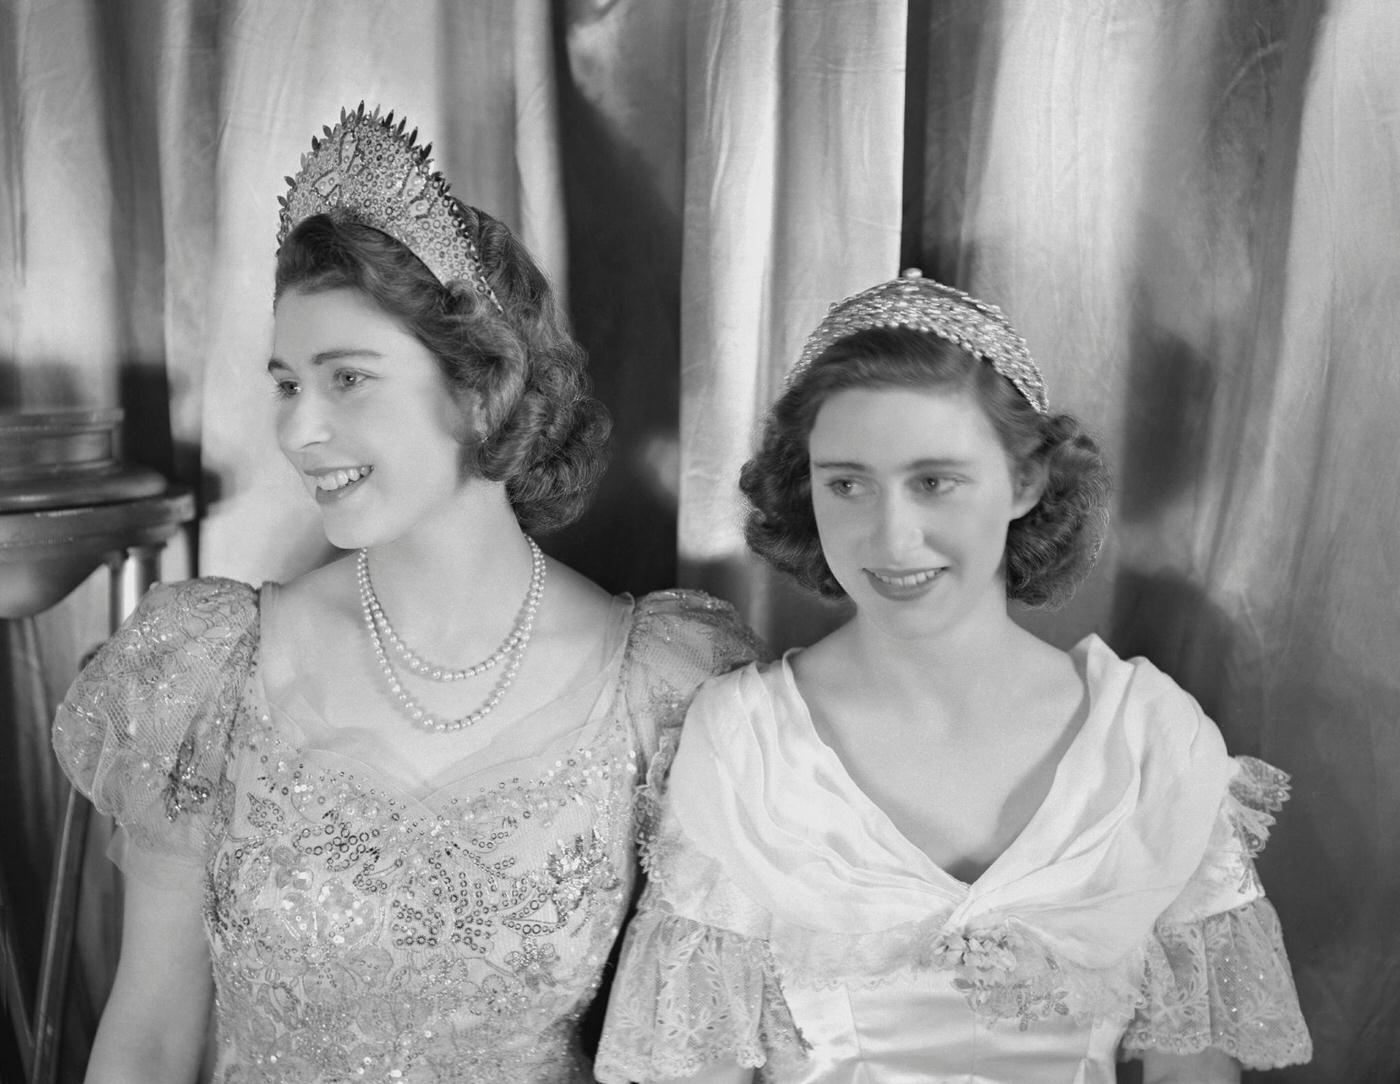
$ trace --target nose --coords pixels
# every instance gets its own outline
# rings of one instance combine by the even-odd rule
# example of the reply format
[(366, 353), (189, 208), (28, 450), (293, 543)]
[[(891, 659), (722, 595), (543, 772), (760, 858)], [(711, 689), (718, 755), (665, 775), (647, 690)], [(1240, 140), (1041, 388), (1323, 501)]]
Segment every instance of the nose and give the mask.
[(924, 531), (919, 509), (902, 492), (886, 492), (879, 506), (877, 526), (878, 541), (885, 552), (893, 558), (920, 548), (924, 540)]
[(322, 398), (309, 390), (304, 391), (283, 402), (277, 416), (277, 434), (279, 445), (286, 455), (290, 455), (295, 452), (325, 442), (330, 436), (330, 413)]

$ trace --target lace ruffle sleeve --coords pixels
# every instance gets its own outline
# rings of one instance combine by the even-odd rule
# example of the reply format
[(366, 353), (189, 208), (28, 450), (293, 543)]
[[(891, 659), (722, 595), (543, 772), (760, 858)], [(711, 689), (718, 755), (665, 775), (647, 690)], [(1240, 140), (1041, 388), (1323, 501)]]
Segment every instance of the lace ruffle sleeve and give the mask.
[(606, 1025), (594, 1069), (598, 1081), (619, 1082), (688, 1076), (722, 1061), (752, 1067), (794, 1064), (803, 1057), (803, 1043), (782, 993), (766, 942), (672, 914), (650, 891), (630, 924), (608, 1006)]
[[(672, 732), (665, 735), (644, 789), (644, 807), (653, 813), (642, 822), (641, 852), (649, 883), (626, 934), (595, 1069), (599, 1081), (647, 1080), (690, 1075), (719, 1062), (751, 1067), (794, 1064), (803, 1058), (805, 1046), (782, 993), (768, 939), (772, 918), (710, 858), (690, 844), (665, 796), (667, 772), (673, 755)], [(708, 685), (696, 700), (686, 725), (692, 740), (705, 734), (706, 721), (694, 718), (701, 702), (731, 704), (727, 690), (733, 675)]]
[(158, 884), (170, 884), (203, 860), (213, 799), (223, 776), (228, 733), (252, 656), (256, 616), (256, 596), (252, 587), (229, 580), (205, 579), (152, 587), (128, 621), (100, 650), (76, 680), (57, 711), (52, 738), (57, 758), (74, 785), (120, 826), (112, 855), (129, 875)]
[(1276, 813), (1288, 796), (1288, 775), (1262, 761), (1240, 756), (1205, 857), (1191, 882), (1158, 922), (1147, 946), (1143, 1004), (1128, 1028), (1120, 1047), (1123, 1057), (1140, 1057), (1147, 1049), (1185, 1055), (1215, 1046), (1248, 1068), (1265, 1069), (1309, 1061), (1312, 1043), (1300, 1010), (1276, 912), (1263, 893), (1253, 862), (1265, 845)]

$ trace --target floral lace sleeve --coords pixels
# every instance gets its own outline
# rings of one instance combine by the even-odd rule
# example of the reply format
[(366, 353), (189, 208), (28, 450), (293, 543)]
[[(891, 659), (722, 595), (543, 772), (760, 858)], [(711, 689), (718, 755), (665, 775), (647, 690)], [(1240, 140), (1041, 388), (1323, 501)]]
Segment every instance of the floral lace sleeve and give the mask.
[(1276, 813), (1288, 796), (1288, 775), (1261, 761), (1241, 756), (1208, 851), (1191, 883), (1158, 922), (1147, 949), (1143, 1004), (1126, 1032), (1120, 1047), (1123, 1057), (1140, 1057), (1147, 1049), (1187, 1055), (1214, 1046), (1250, 1068), (1262, 1069), (1306, 1062), (1311, 1058), (1311, 1041), (1300, 1009), (1275, 910), (1264, 895), (1252, 860), (1263, 850)]
[(235, 712), (242, 677), (252, 659), (257, 600), (252, 588), (230, 580), (206, 579), (152, 587), (136, 611), (77, 678), (57, 712), (53, 730), (54, 752), (75, 786), (120, 826), (113, 856), (128, 874), (156, 884), (170, 884), (203, 861), (211, 801), (223, 773), (228, 730)]
[[(644, 762), (649, 766), (655, 756), (673, 747), (693, 693), (706, 678), (727, 672), (765, 655), (763, 645), (728, 603), (697, 591), (671, 590), (649, 594), (637, 601), (637, 612), (629, 637), (622, 676), (623, 693)], [(663, 756), (660, 772), (669, 758)], [(648, 772), (653, 779), (658, 772)]]
[[(674, 818), (665, 814), (665, 779), (675, 752), (677, 730), (664, 731), (642, 790), (640, 835), (643, 866), (649, 881), (638, 910), (628, 926), (595, 1067), (598, 1081), (617, 1082), (686, 1076), (723, 1061), (753, 1067), (797, 1064), (804, 1057), (805, 1045), (783, 995), (765, 935), (770, 917), (724, 874), (717, 863), (688, 846)], [(704, 909), (714, 922), (700, 921), (675, 912), (670, 901), (675, 897), (705, 900)]]
[(649, 888), (638, 913), (630, 923), (609, 1004), (604, 1034), (595, 1065), (595, 1078), (606, 1083), (688, 1076), (716, 1063), (727, 1062), (746, 1067), (793, 1064), (803, 1057), (803, 1044), (780, 988), (774, 963), (764, 941), (673, 915)]

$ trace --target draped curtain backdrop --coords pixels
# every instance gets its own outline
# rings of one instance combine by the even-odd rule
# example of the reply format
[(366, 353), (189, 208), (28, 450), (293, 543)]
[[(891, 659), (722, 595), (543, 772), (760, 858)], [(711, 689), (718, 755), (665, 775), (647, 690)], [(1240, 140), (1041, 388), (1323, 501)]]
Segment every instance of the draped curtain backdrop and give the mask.
[(1400, 496), (1391, 465), (1400, 460), (1400, 316), (1390, 298), (1400, 284), (1400, 102), (1393, 77), (1400, 52), (1400, 5), (1377, 2), (1065, 3), (918, 3), (911, 21), (910, 171), (904, 257), (1007, 307), (1045, 367), (1053, 399), (1098, 430), (1117, 476), (1115, 529), (1100, 570), (1072, 607), (1034, 623), (1062, 643), (1097, 628), (1121, 654), (1144, 653), (1181, 682), (1219, 723), (1233, 752), (1261, 756), (1293, 773), (1294, 791), (1259, 867), (1279, 910), (1317, 1052), (1314, 1065), (1279, 1075), (1297, 1081), (1400, 1080), (1400, 929), (1394, 832), (1400, 796)]
[[(129, 456), (199, 489), (201, 522), (167, 553), (165, 573), (285, 579), (327, 556), (316, 518), (273, 445), (266, 361), (278, 196), (314, 132), (362, 99), (403, 113), (430, 141), (457, 194), (512, 224), (556, 280), (616, 422), (613, 468), (591, 513), (545, 546), (612, 589), (639, 592), (680, 582), (731, 597), (776, 649), (813, 639), (840, 617), (777, 582), (743, 554), (735, 480), (762, 410), (826, 304), (910, 264), (1004, 305), (1041, 359), (1057, 407), (1079, 414), (1101, 438), (1119, 479), (1114, 531), (1097, 573), (1069, 608), (1025, 620), (1063, 646), (1096, 628), (1122, 653), (1147, 653), (1203, 701), (1236, 752), (1260, 755), (1292, 771), (1296, 788), (1260, 866), (1285, 926), (1318, 1059), (1274, 1079), (1331, 1082), (1395, 1079), (1400, 1072), (1400, 894), (1391, 836), (1400, 803), (1400, 645), (1397, 344), (1397, 96), (1400, 8), (1384, 0), (1037, 0), (669, 0), (418, 0), (285, 4), (272, 0), (0, 0), (0, 409), (123, 405)], [(102, 635), (105, 594), (97, 578), (39, 621), (9, 624), (0, 643), (0, 852), (28, 931), (38, 922), (60, 781), (46, 748), (46, 720), (84, 651)], [(97, 826), (90, 849), (65, 1068), (75, 1080), (116, 950), (118, 892)]]

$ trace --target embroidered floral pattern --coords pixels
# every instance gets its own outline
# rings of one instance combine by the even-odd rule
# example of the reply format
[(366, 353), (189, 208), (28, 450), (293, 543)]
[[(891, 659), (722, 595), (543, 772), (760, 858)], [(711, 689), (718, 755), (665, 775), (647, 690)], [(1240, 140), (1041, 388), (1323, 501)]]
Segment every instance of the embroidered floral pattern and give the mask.
[(163, 792), (163, 803), (166, 817), (173, 822), (182, 814), (197, 811), (208, 801), (214, 786), (213, 780), (199, 774), (195, 764), (195, 748), (193, 736), (189, 736), (178, 748), (174, 763), (167, 774), (167, 782)]
[(557, 950), (550, 943), (538, 943), (528, 938), (523, 941), (521, 949), (506, 954), (505, 963), (519, 978), (525, 987), (533, 991), (545, 986), (557, 986), (554, 974), (560, 962)]
[[(604, 1037), (595, 1069), (599, 1080), (635, 1080), (690, 1076), (723, 1059), (732, 1059), (742, 1066), (775, 1070), (800, 1064), (808, 1049), (783, 996), (773, 958), (763, 942), (644, 907), (633, 918), (618, 970), (630, 978), (626, 985), (613, 987)], [(643, 961), (655, 962), (656, 966), (636, 966)]]
[[(235, 728), (237, 799), (214, 857), (207, 916), (221, 1016), (235, 1023), (226, 1030), (223, 1062), (259, 1063), (269, 1080), (297, 1080), (302, 1057), (332, 1080), (358, 1072), (370, 1056), (376, 1072), (411, 1072), (428, 1058), (460, 1046), (465, 1036), (514, 1052), (517, 1071), (561, 1056), (538, 1048), (533, 1037), (561, 1018), (577, 1019), (595, 986), (632, 885), (628, 795), (634, 773), (624, 728), (605, 726), (596, 745), (579, 750), (536, 778), (510, 777), (486, 792), (454, 796), (430, 810), (379, 791), (364, 779), (308, 761), (283, 744), (267, 716), (249, 711)], [(261, 1035), (261, 1022), (271, 1011), (276, 1030), (274, 1042)]]
[(1271, 903), (1264, 898), (1191, 924), (1159, 924), (1148, 950), (1144, 981), (1145, 1001), (1123, 1037), (1124, 1054), (1140, 1056), (1146, 1049), (1186, 1055), (1214, 1046), (1236, 1058), (1247, 1068), (1265, 1069), (1309, 1061), (1312, 1049), (1307, 1029), (1298, 1011), (1295, 987), (1283, 948), (1278, 920)]
[(577, 1038), (578, 1019), (593, 995), (634, 885), (634, 792), (640, 754), (649, 751), (660, 728), (678, 725), (689, 693), (712, 669), (747, 651), (730, 609), (698, 595), (674, 594), (638, 603), (610, 711), (581, 723), (577, 744), (533, 763), (461, 783), (424, 802), (401, 796), (376, 779), (289, 745), (262, 704), (255, 674), (257, 596), (244, 585), (209, 580), (155, 589), (129, 625), (103, 649), (61, 710), (54, 740), (75, 782), (127, 827), (137, 844), (204, 869), (204, 911), (214, 973), (219, 1037), (217, 1084), (373, 1080), (578, 1081), (591, 1075)]

